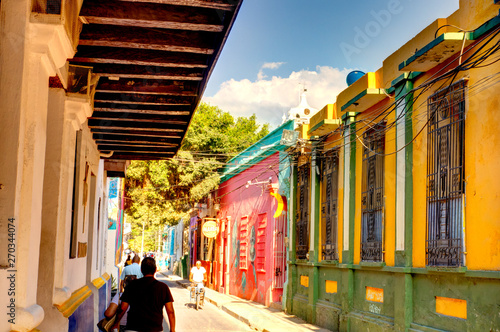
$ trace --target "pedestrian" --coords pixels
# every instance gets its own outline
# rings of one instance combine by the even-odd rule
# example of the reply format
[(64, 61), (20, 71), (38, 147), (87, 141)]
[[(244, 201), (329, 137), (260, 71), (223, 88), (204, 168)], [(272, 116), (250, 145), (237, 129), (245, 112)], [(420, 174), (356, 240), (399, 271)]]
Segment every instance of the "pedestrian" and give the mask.
[(132, 260), (132, 264), (125, 266), (121, 274), (120, 279), (121, 279), (120, 284), (120, 291), (123, 292), (125, 284), (132, 280), (142, 278), (143, 276), (142, 271), (141, 273), (141, 268), (139, 265), (140, 259), (138, 255), (135, 255)]
[[(116, 313), (119, 306), (119, 301), (121, 293), (117, 292), (111, 301), (111, 302), (105, 312), (104, 311), (104, 316), (109, 319), (113, 317)], [(114, 329), (111, 331), (115, 332), (113, 331), (125, 332), (126, 325), (127, 321), (128, 309), (126, 310), (119, 323), (119, 330)]]
[(207, 281), (206, 269), (205, 268), (201, 266), (201, 261), (197, 261), (195, 266), (193, 266), (190, 272), (189, 280), (197, 284), (202, 284)]
[(154, 332), (163, 331), (162, 325), (163, 323), (163, 307), (165, 307), (169, 322), (170, 332), (175, 332), (175, 314), (173, 304), (174, 301), (169, 288), (166, 284), (156, 280), (154, 276), (156, 272), (156, 261), (152, 258), (148, 257), (143, 259), (141, 265), (141, 269), (143, 276), (141, 279), (134, 280), (129, 283), (121, 297), (121, 303), (119, 307), (115, 326), (117, 327), (123, 315), (130, 306), (130, 309), (128, 313), (126, 329), (127, 332)]
[(125, 267), (131, 264), (132, 263), (131, 256), (130, 254), (129, 254), (126, 261), (124, 265)]

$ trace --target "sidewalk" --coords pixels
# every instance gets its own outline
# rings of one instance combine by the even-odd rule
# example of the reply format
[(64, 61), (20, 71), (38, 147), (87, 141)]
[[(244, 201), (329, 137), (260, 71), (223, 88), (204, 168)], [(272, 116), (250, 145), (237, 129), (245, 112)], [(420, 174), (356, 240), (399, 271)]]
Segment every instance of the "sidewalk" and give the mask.
[[(222, 294), (211, 289), (205, 287), (205, 300), (215, 305), (220, 309), (228, 313), (234, 317), (247, 324), (252, 328), (259, 331), (268, 332), (304, 332), (308, 331), (327, 332), (331, 330), (324, 329), (308, 323), (293, 315), (289, 315), (278, 309), (270, 308), (258, 303), (239, 298), (235, 296)], [(168, 280), (176, 282), (186, 289), (191, 283), (187, 280), (183, 279), (169, 271), (162, 271), (158, 273), (162, 273)]]

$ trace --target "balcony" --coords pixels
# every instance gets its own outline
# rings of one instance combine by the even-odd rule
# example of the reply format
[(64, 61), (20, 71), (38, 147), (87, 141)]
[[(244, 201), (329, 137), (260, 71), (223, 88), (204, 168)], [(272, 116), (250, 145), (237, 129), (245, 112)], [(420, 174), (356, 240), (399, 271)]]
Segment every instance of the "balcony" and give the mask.
[(382, 81), (381, 77), (381, 70), (374, 72), (369, 72), (367, 73), (340, 93), (337, 98), (337, 107), (339, 107), (342, 115), (352, 112), (359, 113), (365, 111), (387, 97), (386, 91), (380, 86)]
[(399, 70), (409, 72), (409, 71), (420, 72), (425, 72), (433, 68), (437, 65), (444, 62), (454, 55), (458, 53), (467, 46), (472, 43), (472, 33), (462, 32), (445, 32), (422, 48), (416, 51), (415, 54), (399, 65)]
[(335, 103), (333, 104), (329, 104), (327, 105), (313, 116), (311, 117), (310, 122), (308, 133), (309, 136), (322, 136), (332, 132), (338, 128), (341, 124), (341, 120), (337, 118), (336, 105)]

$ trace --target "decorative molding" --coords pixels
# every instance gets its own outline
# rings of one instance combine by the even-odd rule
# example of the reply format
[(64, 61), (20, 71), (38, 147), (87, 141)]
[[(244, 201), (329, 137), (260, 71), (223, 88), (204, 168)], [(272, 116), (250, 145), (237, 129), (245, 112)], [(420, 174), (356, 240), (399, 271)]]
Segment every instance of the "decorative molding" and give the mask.
[(73, 314), (76, 310), (86, 299), (92, 295), (91, 289), (87, 286), (83, 286), (83, 287), (79, 289), (72, 293), (71, 297), (62, 304), (60, 305), (56, 305), (57, 309), (63, 314), (63, 316), (67, 318)]
[(85, 99), (73, 97), (66, 97), (65, 106), (65, 111), (67, 119), (71, 122), (75, 130), (79, 130), (82, 126), (87, 120), (87, 118), (91, 116), (92, 112), (92, 108), (89, 101)]
[(61, 305), (71, 297), (71, 293), (69, 287), (66, 286), (62, 288), (55, 288), (53, 298), (53, 304), (56, 306)]
[(75, 51), (63, 25), (61, 24), (52, 24), (36, 23), (30, 22), (28, 30), (28, 39), (31, 44), (31, 51), (35, 53), (40, 53), (48, 57), (50, 71), (49, 76), (58, 75), (64, 87), (67, 87), (67, 74), (65, 73), (67, 70), (65, 65), (68, 59), (74, 57)]
[(106, 284), (106, 281), (101, 277), (99, 277), (97, 278), (93, 280), (92, 279), (92, 284), (98, 289), (99, 289)]
[(30, 331), (39, 325), (43, 321), (44, 317), (44, 311), (42, 307), (36, 304), (34, 304), (26, 308), (18, 307), (16, 309), (16, 323), (11, 325), (12, 330), (17, 331)]

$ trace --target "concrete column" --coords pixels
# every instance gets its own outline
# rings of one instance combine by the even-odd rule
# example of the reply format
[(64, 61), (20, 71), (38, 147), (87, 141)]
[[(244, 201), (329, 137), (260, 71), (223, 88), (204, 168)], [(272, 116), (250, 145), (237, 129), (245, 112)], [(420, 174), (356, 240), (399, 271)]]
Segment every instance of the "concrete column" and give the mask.
[(63, 89), (49, 89), (49, 109), (48, 114), (44, 180), (41, 235), (37, 301), (43, 308), (45, 313), (45, 318), (39, 328), (43, 330), (62, 330), (67, 329), (68, 320), (53, 306), (63, 304), (71, 295), (72, 291), (65, 280), (65, 270), (67, 263), (69, 248), (67, 233), (71, 227), (71, 214), (75, 151), (76, 132), (84, 122), (90, 111), (90, 105), (84, 100), (79, 101), (68, 97)]
[[(5, 222), (9, 218), (15, 218), (15, 236), (16, 240), (14, 273), (15, 277), (15, 302), (16, 306), (15, 321), (5, 325), (5, 320), (0, 321), (0, 331), (29, 331), (39, 325), (44, 316), (44, 311), (37, 303), (38, 262), (40, 243), (42, 197), (45, 159), (47, 112), (49, 77), (55, 75), (57, 69), (63, 66), (67, 58), (72, 56), (73, 50), (62, 25), (49, 25), (29, 23), (31, 0), (7, 0), (1, 2), (2, 18), (1, 37), (2, 52), (0, 58), (1, 73), (0, 78), (0, 151), (1, 184), (0, 197), (1, 204), (0, 209), (1, 233), (3, 237), (6, 229)], [(0, 270), (0, 285), (3, 293), (6, 285), (6, 270)], [(6, 262), (5, 257), (1, 256), (2, 266)]]

